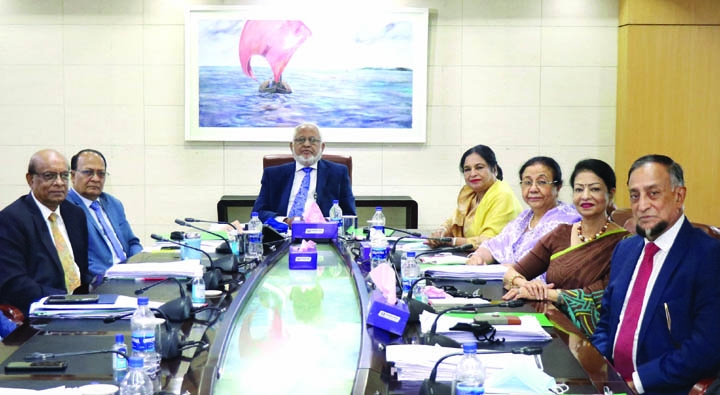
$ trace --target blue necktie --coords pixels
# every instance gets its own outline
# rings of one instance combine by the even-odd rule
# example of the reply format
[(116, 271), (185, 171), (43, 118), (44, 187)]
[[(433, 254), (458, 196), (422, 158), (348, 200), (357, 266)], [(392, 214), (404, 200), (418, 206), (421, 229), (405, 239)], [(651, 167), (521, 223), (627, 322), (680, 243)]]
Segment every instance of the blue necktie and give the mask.
[(122, 261), (126, 261), (126, 256), (120, 243), (109, 223), (105, 219), (100, 206), (97, 201), (93, 201), (90, 206), (94, 211), (108, 240), (109, 240), (117, 257)]
[(301, 217), (304, 211), (305, 204), (308, 196), (310, 184), (310, 175), (313, 168), (307, 167), (301, 169), (306, 173), (301, 183), (300, 189), (298, 191), (293, 202), (292, 208), (289, 213), (289, 217)]

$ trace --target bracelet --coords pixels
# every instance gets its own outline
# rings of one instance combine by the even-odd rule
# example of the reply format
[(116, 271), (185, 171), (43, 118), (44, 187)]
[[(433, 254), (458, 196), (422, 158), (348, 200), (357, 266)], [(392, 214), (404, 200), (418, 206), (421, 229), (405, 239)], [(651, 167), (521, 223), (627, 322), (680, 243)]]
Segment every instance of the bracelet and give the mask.
[(454, 236), (452, 239), (452, 246), (456, 246), (456, 239)]
[(507, 289), (514, 287), (514, 282), (517, 278), (521, 278), (524, 279), (526, 278), (522, 275), (518, 273), (511, 277), (506, 286)]

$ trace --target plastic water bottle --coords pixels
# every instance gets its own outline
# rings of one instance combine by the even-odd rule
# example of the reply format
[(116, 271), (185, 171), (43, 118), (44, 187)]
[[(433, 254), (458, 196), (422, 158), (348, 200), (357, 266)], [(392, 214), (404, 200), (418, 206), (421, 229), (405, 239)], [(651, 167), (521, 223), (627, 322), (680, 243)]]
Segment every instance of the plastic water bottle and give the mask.
[(129, 358), (129, 370), (120, 385), (120, 395), (152, 395), (154, 390), (152, 382), (143, 368), (143, 359), (139, 357), (134, 356)]
[(342, 210), (339, 205), (339, 200), (333, 200), (333, 205), (329, 212), (330, 221), (338, 223), (338, 237), (342, 237), (344, 235), (343, 226), (343, 214)]
[(463, 346), (464, 355), (457, 365), (456, 370), (454, 386), (455, 390), (455, 395), (479, 395), (485, 393), (484, 385), (485, 377), (485, 369), (477, 355), (477, 347), (476, 343), (465, 343)]
[[(406, 258), (401, 261), (401, 273), (402, 285), (403, 297), (407, 296), (410, 290), (412, 283), (416, 281), (420, 276), (420, 268), (415, 259), (416, 251), (408, 251)], [(417, 297), (421, 295), (415, 295)]]
[(371, 269), (373, 269), (382, 263), (387, 263), (387, 251), (388, 243), (383, 231), (376, 229), (371, 232)]
[[(384, 230), (386, 222), (385, 216), (384, 215), (382, 211), (382, 207), (377, 206), (376, 209), (375, 213), (371, 219), (371, 223), (372, 227), (376, 230), (381, 230), (384, 235)], [(372, 229), (371, 232), (372, 234)]]
[[(128, 365), (127, 359), (119, 354), (113, 353), (112, 364), (114, 381), (119, 384), (127, 373)], [(129, 356), (126, 345), (124, 341), (124, 336), (121, 332), (115, 335), (115, 343), (112, 350), (124, 353), (125, 355)]]
[(201, 274), (194, 277), (192, 281), (191, 292), (191, 298), (193, 305), (201, 305), (205, 304), (205, 294), (206, 286), (202, 274)]
[(248, 246), (245, 253), (246, 260), (251, 260), (256, 259), (261, 262), (263, 256), (262, 233), (262, 223), (259, 219), (257, 212), (252, 212), (250, 221), (248, 223), (248, 234), (247, 238), (248, 242)]
[(138, 306), (131, 318), (132, 348), (132, 355), (143, 359), (145, 371), (149, 377), (152, 384), (159, 390), (160, 356), (155, 350), (155, 317), (149, 308), (149, 301), (148, 297), (138, 297)]

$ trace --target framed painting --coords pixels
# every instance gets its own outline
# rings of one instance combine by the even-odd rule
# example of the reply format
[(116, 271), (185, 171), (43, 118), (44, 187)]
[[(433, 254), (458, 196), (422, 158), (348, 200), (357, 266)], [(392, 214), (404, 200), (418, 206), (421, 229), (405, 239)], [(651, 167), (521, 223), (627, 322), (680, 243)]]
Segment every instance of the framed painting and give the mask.
[(326, 142), (392, 143), (423, 143), (426, 138), (428, 9), (366, 10), (292, 10), (275, 7), (209, 6), (189, 8), (186, 16), (185, 111), (185, 139), (191, 141), (290, 141), (292, 128), (303, 122), (312, 122), (320, 127)]

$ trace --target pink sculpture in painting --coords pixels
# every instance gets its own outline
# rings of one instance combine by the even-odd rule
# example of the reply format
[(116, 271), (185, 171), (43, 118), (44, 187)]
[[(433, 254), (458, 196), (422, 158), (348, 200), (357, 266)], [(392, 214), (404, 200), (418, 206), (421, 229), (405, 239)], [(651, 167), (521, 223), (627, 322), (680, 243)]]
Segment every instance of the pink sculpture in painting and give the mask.
[(251, 57), (255, 55), (263, 56), (268, 62), (273, 72), (274, 79), (262, 82), (259, 89), (262, 92), (279, 93), (292, 93), (290, 86), (282, 80), (282, 73), (295, 52), (312, 33), (302, 21), (249, 20), (245, 24), (239, 40), (239, 58), (244, 73), (250, 77), (256, 79), (252, 71), (250, 63)]

